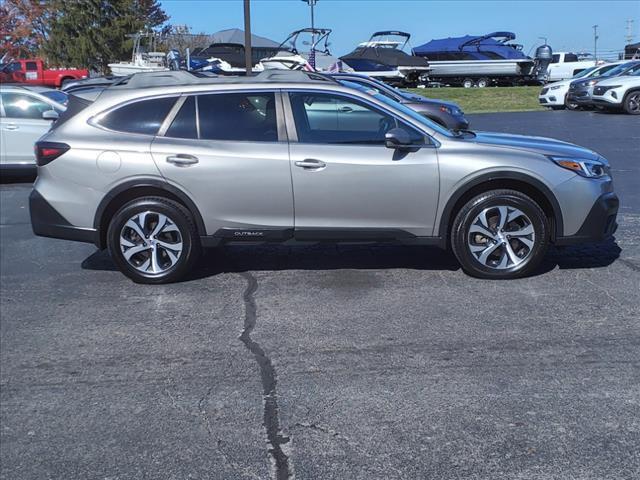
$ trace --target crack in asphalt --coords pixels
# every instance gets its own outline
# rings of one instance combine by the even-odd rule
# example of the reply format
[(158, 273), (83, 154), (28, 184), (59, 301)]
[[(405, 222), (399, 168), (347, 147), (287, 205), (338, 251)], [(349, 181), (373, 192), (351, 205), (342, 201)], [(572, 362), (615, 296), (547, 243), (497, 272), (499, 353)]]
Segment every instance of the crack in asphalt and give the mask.
[(283, 446), (290, 442), (290, 437), (283, 435), (280, 427), (277, 397), (277, 376), (272, 362), (260, 345), (251, 338), (251, 333), (255, 328), (257, 316), (257, 308), (254, 295), (258, 288), (258, 281), (250, 272), (243, 272), (239, 274), (247, 281), (247, 286), (243, 294), (245, 310), (244, 328), (239, 338), (254, 357), (259, 368), (263, 390), (263, 401), (264, 405), (263, 422), (269, 445), (268, 452), (273, 461), (274, 469), (272, 473), (275, 480), (285, 480), (294, 478), (293, 472), (288, 455), (284, 451)]

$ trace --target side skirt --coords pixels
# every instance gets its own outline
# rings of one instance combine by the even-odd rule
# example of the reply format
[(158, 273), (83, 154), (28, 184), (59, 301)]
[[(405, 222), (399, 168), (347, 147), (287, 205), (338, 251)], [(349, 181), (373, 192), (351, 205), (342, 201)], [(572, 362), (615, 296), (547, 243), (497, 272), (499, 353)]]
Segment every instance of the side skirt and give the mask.
[(214, 247), (224, 244), (251, 244), (274, 243), (285, 243), (289, 244), (317, 242), (336, 243), (392, 243), (410, 245), (435, 246), (446, 249), (445, 240), (440, 237), (420, 237), (400, 229), (352, 229), (332, 228), (328, 229), (310, 228), (293, 229), (289, 228), (283, 229), (272, 228), (248, 229), (222, 228), (211, 236), (202, 236), (201, 240), (204, 247)]

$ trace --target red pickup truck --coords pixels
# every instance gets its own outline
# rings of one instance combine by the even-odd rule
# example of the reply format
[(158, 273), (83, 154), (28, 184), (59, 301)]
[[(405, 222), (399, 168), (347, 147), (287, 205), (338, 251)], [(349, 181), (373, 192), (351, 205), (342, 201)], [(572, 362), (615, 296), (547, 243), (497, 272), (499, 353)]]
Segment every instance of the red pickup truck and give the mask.
[(0, 71), (0, 83), (25, 83), (33, 85), (40, 85), (59, 88), (67, 81), (83, 79), (88, 77), (89, 73), (88, 69), (65, 69), (67, 68), (46, 69), (43, 60), (39, 59), (21, 59), (10, 62), (4, 65)]

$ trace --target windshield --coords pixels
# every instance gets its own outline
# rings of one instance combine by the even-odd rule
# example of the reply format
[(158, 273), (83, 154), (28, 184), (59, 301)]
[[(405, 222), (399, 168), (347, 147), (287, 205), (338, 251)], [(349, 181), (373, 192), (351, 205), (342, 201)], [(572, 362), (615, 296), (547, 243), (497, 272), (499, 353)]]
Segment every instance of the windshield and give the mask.
[(335, 77), (343, 84), (346, 86), (350, 86), (352, 84), (356, 84), (362, 86), (366, 91), (371, 90), (386, 96), (396, 101), (398, 98), (403, 96), (402, 92), (396, 91), (382, 82), (376, 81), (372, 79), (367, 79), (351, 78), (343, 79), (339, 77)]
[(345, 81), (344, 84), (349, 87), (360, 91), (369, 94), (390, 107), (394, 110), (399, 111), (438, 133), (450, 138), (455, 136), (452, 132), (434, 122), (428, 118), (421, 115), (415, 111), (407, 107), (400, 103), (370, 89), (365, 88), (355, 83)]
[(596, 67), (594, 66), (581, 71), (575, 75), (574, 76), (573, 78), (577, 79), (578, 78), (582, 78), (587, 76), (599, 67)]
[(66, 93), (56, 90), (50, 90), (46, 91), (40, 92), (40, 94), (58, 103), (66, 106), (68, 102), (68, 97)]
[(603, 77), (609, 77), (616, 76), (630, 68), (634, 66), (636, 64), (630, 63), (625, 63), (617, 66), (611, 69), (601, 75)]

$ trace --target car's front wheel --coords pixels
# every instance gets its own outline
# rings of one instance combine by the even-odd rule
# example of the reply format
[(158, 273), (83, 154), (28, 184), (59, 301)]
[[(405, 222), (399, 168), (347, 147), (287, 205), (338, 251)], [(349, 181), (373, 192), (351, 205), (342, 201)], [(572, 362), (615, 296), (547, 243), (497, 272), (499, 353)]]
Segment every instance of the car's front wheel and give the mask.
[(124, 205), (111, 219), (107, 234), (109, 252), (119, 269), (136, 283), (159, 284), (177, 281), (190, 271), (200, 253), (200, 245), (196, 227), (189, 211), (179, 203), (162, 197), (144, 197), (132, 201)]
[(575, 102), (570, 100), (566, 94), (564, 104), (567, 109), (572, 110), (574, 111), (579, 109), (580, 107), (580, 105), (579, 104)]
[(625, 111), (629, 114), (640, 115), (640, 91), (634, 91), (628, 93), (625, 97), (623, 106)]
[(518, 191), (505, 189), (488, 191), (469, 200), (459, 211), (454, 221), (451, 238), (452, 248), (463, 269), (470, 275), (482, 278), (499, 279), (516, 278), (530, 274), (544, 256), (548, 246), (549, 231), (547, 218), (538, 204), (531, 198)]

